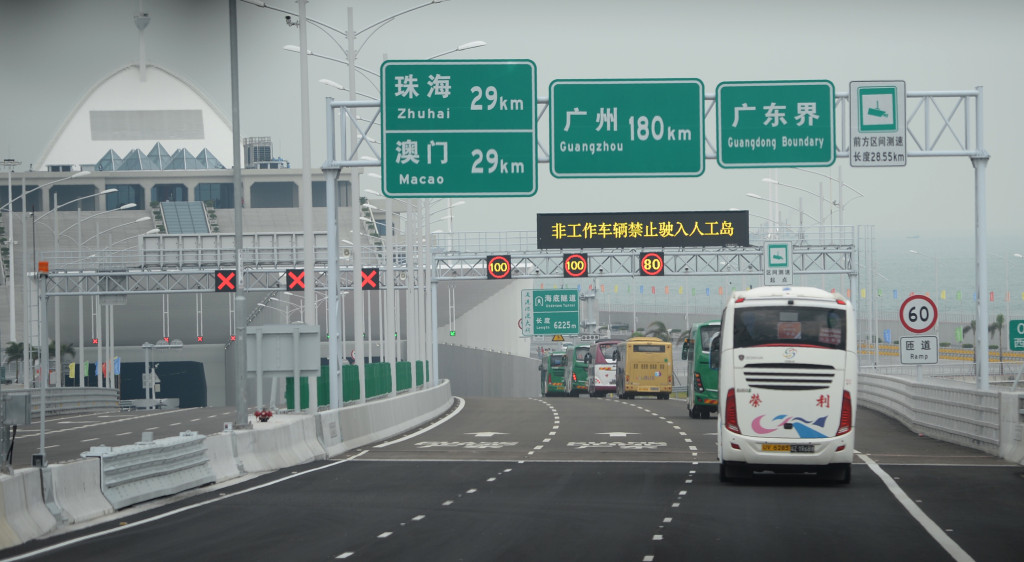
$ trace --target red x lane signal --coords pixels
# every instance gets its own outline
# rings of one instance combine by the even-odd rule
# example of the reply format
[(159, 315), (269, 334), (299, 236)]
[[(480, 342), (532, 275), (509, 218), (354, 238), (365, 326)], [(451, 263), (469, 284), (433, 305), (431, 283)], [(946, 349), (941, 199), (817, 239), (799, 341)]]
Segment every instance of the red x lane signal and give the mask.
[(236, 292), (236, 271), (232, 270), (217, 270), (215, 273), (215, 292)]
[(364, 290), (378, 290), (380, 286), (379, 268), (363, 268), (361, 272), (361, 288)]
[(304, 290), (305, 286), (305, 281), (304, 276), (306, 272), (302, 269), (288, 269), (286, 272), (287, 291), (297, 291)]

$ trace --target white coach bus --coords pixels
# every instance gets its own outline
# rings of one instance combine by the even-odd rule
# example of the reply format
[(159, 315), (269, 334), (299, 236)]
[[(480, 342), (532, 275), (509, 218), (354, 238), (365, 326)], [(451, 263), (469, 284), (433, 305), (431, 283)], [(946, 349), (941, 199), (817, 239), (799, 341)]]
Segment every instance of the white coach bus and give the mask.
[(752, 475), (754, 471), (791, 472), (814, 472), (821, 478), (848, 484), (853, 457), (858, 365), (855, 312), (847, 299), (820, 289), (805, 287), (763, 287), (734, 293), (723, 312), (720, 337), (711, 344), (712, 364), (718, 364), (720, 409), (718, 421), (720, 476), (722, 482)]

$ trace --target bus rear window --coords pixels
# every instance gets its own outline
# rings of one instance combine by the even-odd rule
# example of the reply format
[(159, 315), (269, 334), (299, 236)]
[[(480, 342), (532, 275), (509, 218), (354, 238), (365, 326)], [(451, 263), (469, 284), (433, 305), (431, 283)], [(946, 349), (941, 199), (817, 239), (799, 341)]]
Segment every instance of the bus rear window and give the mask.
[(553, 355), (550, 359), (550, 366), (560, 366), (564, 365), (565, 355)]
[(612, 356), (616, 349), (618, 343), (610, 343), (606, 344), (597, 344), (600, 351), (600, 355), (595, 355), (595, 362), (602, 363), (614, 363)]
[(779, 306), (777, 307), (737, 308), (735, 313), (734, 332), (734, 348), (764, 345), (799, 345), (816, 346), (837, 349), (844, 349), (846, 344), (846, 314), (844, 310), (815, 307)]

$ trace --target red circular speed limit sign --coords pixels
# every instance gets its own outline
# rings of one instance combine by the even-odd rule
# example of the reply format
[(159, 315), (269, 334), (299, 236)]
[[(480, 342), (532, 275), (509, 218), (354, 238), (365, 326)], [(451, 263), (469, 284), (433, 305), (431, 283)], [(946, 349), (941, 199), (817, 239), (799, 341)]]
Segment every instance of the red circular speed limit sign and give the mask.
[(509, 255), (499, 255), (495, 256), (487, 256), (487, 275), (488, 279), (504, 279), (509, 278), (512, 272)]
[(660, 276), (664, 275), (664, 256), (663, 252), (647, 252), (640, 258), (640, 273), (647, 276)]
[(583, 253), (575, 254), (563, 254), (563, 277), (588, 277), (588, 267), (587, 254)]
[(900, 321), (907, 330), (914, 333), (922, 333), (931, 330), (936, 324), (938, 315), (935, 303), (928, 297), (924, 295), (912, 295), (903, 302), (900, 309)]

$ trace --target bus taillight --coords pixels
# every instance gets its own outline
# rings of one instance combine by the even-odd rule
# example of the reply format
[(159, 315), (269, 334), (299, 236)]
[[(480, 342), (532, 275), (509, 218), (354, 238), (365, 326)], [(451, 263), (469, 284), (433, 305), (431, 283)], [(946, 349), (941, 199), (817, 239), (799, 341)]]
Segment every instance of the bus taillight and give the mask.
[(695, 388), (697, 392), (704, 392), (704, 388), (699, 373), (694, 373), (694, 380)]
[(852, 399), (849, 391), (844, 391), (843, 395), (843, 399), (840, 417), (839, 427), (837, 431), (836, 436), (844, 435), (852, 430)]
[(725, 409), (725, 420), (724, 424), (726, 429), (735, 433), (740, 434), (740, 429), (738, 424), (738, 420), (736, 402), (735, 392), (733, 388), (729, 388), (727, 395)]

